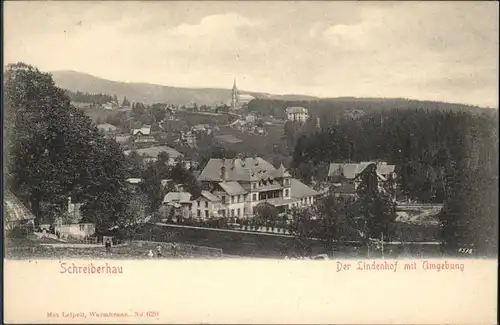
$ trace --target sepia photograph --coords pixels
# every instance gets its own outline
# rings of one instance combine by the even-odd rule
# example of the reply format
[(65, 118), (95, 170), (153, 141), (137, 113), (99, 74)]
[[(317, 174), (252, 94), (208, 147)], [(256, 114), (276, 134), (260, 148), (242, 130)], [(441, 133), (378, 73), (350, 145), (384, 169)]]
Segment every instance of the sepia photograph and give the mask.
[[(128, 261), (169, 263), (180, 261), (210, 268), (211, 262), (245, 265), (259, 261), (308, 263), (312, 269), (329, 262), (331, 272), (400, 272), (467, 273), (467, 261), (498, 258), (498, 99), (499, 15), (497, 2), (481, 1), (383, 1), (8, 1), (4, 2), (3, 91), (3, 218), (5, 263), (26, 263), (25, 273), (36, 263), (55, 263), (52, 277), (95, 275), (126, 275)], [(44, 310), (39, 320), (100, 322), (106, 315), (83, 310), (64, 315), (55, 310)], [(112, 317), (131, 318), (131, 311), (110, 311)], [(199, 274), (194, 270), (179, 273), (178, 281)], [(159, 311), (149, 310), (147, 316), (156, 319)], [(157, 263), (154, 273), (165, 269)], [(148, 317), (131, 320), (148, 322)]]

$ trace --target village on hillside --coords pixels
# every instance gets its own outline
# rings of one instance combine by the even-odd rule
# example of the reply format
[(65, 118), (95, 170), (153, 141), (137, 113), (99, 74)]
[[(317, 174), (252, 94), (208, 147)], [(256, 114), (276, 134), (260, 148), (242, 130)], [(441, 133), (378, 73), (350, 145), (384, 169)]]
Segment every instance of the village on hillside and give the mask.
[[(179, 106), (166, 103), (146, 104), (108, 94), (92, 94), (68, 91), (59, 100), (69, 98), (78, 118), (88, 121), (90, 133), (84, 136), (78, 133), (58, 135), (65, 144), (69, 136), (84, 137), (71, 145), (71, 150), (62, 159), (61, 183), (47, 189), (57, 163), (49, 159), (44, 171), (31, 170), (30, 162), (24, 162), (33, 179), (22, 179), (13, 171), (11, 185), (4, 191), (5, 225), (11, 239), (6, 251), (12, 259), (32, 256), (53, 258), (59, 255), (109, 257), (111, 246), (116, 258), (150, 258), (153, 249), (162, 250), (167, 257), (256, 257), (326, 259), (337, 256), (440, 256), (444, 254), (474, 254), (477, 245), (466, 237), (449, 239), (444, 220), (450, 216), (449, 204), (455, 199), (449, 195), (454, 179), (450, 179), (448, 167), (455, 149), (445, 142), (432, 142), (432, 134), (419, 134), (420, 140), (401, 141), (408, 134), (418, 132), (414, 125), (402, 131), (402, 120), (410, 116), (425, 123), (428, 114), (439, 120), (450, 119), (463, 123), (454, 113), (390, 109), (375, 112), (358, 108), (322, 110), (307, 102), (293, 103), (281, 102), (266, 113), (263, 108), (276, 103), (238, 91), (235, 79), (228, 102), (214, 106), (194, 103)], [(30, 66), (18, 65), (10, 68), (30, 76), (43, 73)], [(87, 155), (87, 165), (84, 169), (72, 160), (73, 155)], [(45, 152), (49, 157), (55, 143), (49, 141)], [(44, 89), (40, 88), (36, 95), (41, 103), (44, 99)], [(13, 102), (10, 108), (15, 113), (22, 103)], [(14, 128), (10, 136), (15, 137), (19, 134)], [(481, 156), (481, 148), (477, 146), (476, 156)], [(6, 79), (11, 83), (18, 83), (18, 79)], [(37, 173), (50, 176), (44, 180)], [(44, 160), (43, 152), (36, 162)]]

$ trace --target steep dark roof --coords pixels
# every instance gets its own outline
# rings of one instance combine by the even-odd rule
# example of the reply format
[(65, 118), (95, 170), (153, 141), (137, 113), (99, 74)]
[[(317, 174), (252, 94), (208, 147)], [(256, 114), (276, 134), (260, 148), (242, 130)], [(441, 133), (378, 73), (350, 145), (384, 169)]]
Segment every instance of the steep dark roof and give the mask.
[(292, 179), (291, 182), (291, 194), (292, 198), (300, 198), (319, 195), (320, 193), (309, 187), (298, 180), (296, 179)]
[(222, 176), (222, 167), (224, 167), (227, 175), (226, 181), (247, 181), (274, 178), (276, 174), (276, 170), (272, 164), (259, 157), (254, 158), (238, 159), (211, 159), (207, 164), (197, 179), (203, 181), (223, 181)]
[(36, 218), (27, 207), (13, 194), (9, 191), (4, 192), (4, 204), (5, 212), (4, 217), (6, 222), (13, 222), (17, 221), (32, 220)]

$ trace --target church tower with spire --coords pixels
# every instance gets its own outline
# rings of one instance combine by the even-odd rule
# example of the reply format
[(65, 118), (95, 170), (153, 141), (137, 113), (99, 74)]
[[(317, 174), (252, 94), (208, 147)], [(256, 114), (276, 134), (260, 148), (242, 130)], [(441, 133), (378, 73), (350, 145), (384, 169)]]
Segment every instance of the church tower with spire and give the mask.
[(232, 110), (236, 110), (239, 109), (239, 93), (236, 85), (236, 81), (234, 78), (234, 81), (232, 91), (232, 95), (231, 108)]

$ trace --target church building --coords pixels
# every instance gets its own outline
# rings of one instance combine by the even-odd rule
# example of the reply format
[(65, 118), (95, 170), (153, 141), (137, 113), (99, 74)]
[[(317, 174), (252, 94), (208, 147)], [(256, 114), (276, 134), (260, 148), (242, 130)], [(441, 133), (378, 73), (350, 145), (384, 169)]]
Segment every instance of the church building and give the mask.
[(248, 94), (240, 94), (239, 90), (237, 88), (236, 84), (236, 80), (234, 80), (232, 91), (231, 105), (231, 109), (234, 110), (238, 110), (246, 107), (251, 100), (255, 99), (255, 97)]

